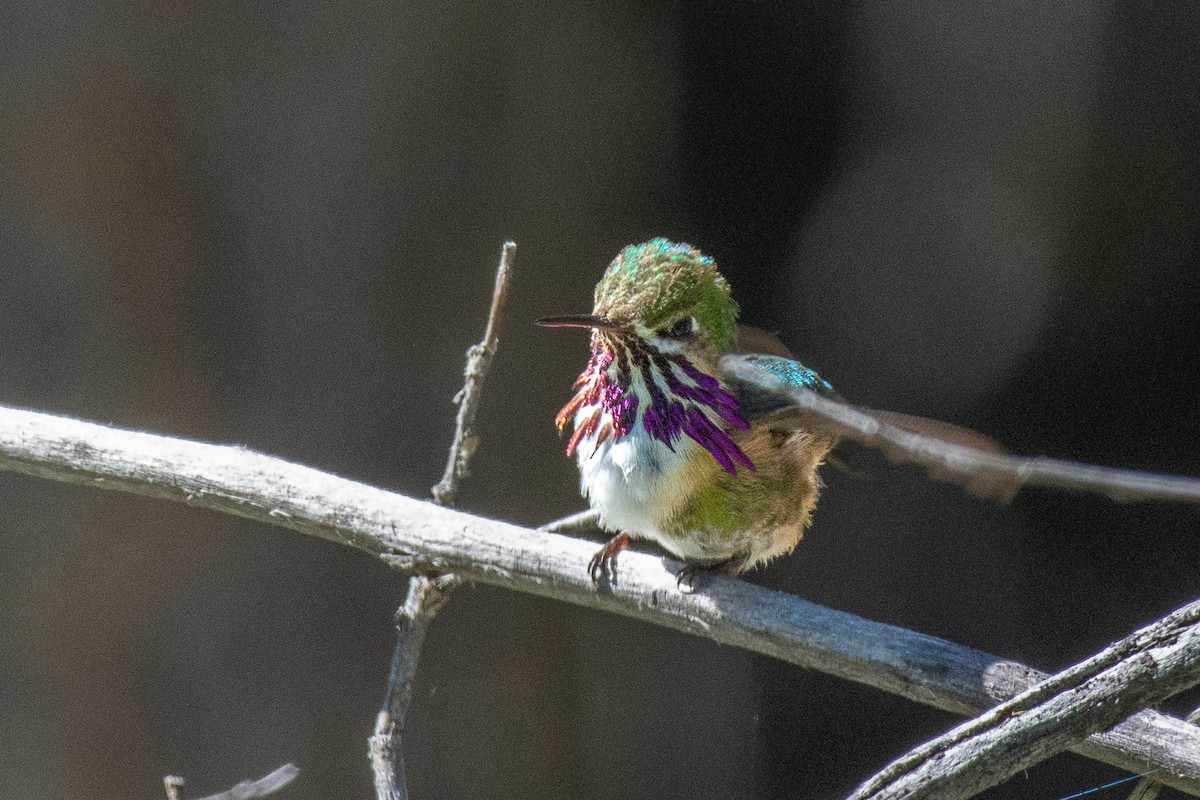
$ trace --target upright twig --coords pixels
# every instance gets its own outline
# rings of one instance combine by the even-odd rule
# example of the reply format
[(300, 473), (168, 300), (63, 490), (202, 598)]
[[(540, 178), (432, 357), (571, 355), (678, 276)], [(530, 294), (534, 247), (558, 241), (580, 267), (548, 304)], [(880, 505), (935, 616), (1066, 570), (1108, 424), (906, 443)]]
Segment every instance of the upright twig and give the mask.
[[(299, 769), (293, 764), (288, 763), (257, 780), (245, 780), (225, 791), (203, 797), (195, 800), (251, 800), (271, 794), (292, 782), (299, 774)], [(186, 783), (183, 778), (175, 776), (165, 776), (164, 781), (168, 800), (179, 800), (179, 790)]]
[[(412, 694), (413, 681), (428, 626), (458, 581), (453, 574), (445, 573), (436, 577), (416, 572), (410, 576), (407, 598), (396, 614), (397, 638), (384, 699), (369, 746), (369, 750), (378, 800), (407, 800), (408, 795), (401, 734)], [(458, 408), (455, 431), (444, 476), (431, 490), (436, 503), (446, 506), (453, 505), (461, 481), (468, 473), (469, 462), (478, 445), (479, 437), (474, 433), (475, 420), (482, 395), (482, 388), (499, 344), (499, 328), (517, 245), (509, 240), (502, 247), (483, 341), (468, 348), (463, 387), (455, 398)]]
[(849, 800), (963, 800), (1079, 742), (1096, 731), (1107, 729), (1134, 711), (1160, 701), (1200, 682), (1200, 601), (1196, 601), (1112, 645), (1092, 657), (1041, 682), (1021, 694), (899, 758), (859, 787)]
[(510, 240), (503, 245), (495, 279), (494, 290), (485, 334), (482, 341), (468, 349), (463, 388), (454, 398), (459, 407), (456, 419), (456, 429), (443, 478), (431, 489), (435, 500), (441, 505), (454, 505), (460, 480), (467, 474), (468, 463), (478, 444), (478, 438), (474, 432), (474, 423), (482, 392), (482, 387), (498, 345), (499, 326), (517, 245)]

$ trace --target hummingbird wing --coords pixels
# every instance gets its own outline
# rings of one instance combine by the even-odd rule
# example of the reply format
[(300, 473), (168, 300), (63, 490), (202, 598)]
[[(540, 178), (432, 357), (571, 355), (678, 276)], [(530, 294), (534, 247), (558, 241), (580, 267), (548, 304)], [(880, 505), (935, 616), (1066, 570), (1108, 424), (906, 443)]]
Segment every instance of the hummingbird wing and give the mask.
[(967, 427), (935, 419), (854, 405), (852, 407), (881, 421), (906, 431), (934, 438), (951, 444), (996, 454), (1007, 454), (1007, 449), (994, 439), (980, 432)]
[(780, 356), (794, 360), (795, 356), (787, 346), (774, 334), (752, 325), (740, 324), (736, 330), (736, 341), (734, 351), (738, 353)]
[(740, 405), (739, 409), (745, 418), (753, 424), (782, 410), (795, 407), (793, 402), (785, 395), (779, 393), (778, 388), (744, 378), (741, 374), (725, 368), (734, 361), (755, 368), (778, 380), (788, 389), (806, 389), (836, 400), (841, 400), (831, 385), (818, 374), (794, 359), (778, 355), (769, 355), (758, 353), (730, 353), (721, 358), (722, 376), (730, 386)]
[[(967, 448), (983, 454), (1005, 454), (1005, 449), (993, 439), (972, 429), (946, 422), (910, 415), (858, 406), (848, 403), (833, 390), (832, 386), (815, 372), (792, 359), (781, 356), (749, 353), (729, 353), (721, 357), (719, 364), (720, 375), (741, 403), (741, 411), (750, 422), (774, 428), (818, 432), (840, 440), (831, 459), (838, 461), (845, 460), (845, 444), (847, 440), (883, 450), (893, 461), (913, 461), (904, 451), (891, 446), (886, 439), (865, 438), (854, 435), (855, 425), (847, 426), (841, 418), (844, 412), (851, 418), (866, 416), (879, 423), (953, 447)], [(933, 470), (934, 477), (963, 485), (970, 493), (1007, 503), (1019, 488), (1019, 482), (1010, 476), (993, 474), (951, 473)], [(790, 394), (799, 389), (808, 390), (837, 405), (826, 406), (828, 413), (816, 409), (800, 407)]]

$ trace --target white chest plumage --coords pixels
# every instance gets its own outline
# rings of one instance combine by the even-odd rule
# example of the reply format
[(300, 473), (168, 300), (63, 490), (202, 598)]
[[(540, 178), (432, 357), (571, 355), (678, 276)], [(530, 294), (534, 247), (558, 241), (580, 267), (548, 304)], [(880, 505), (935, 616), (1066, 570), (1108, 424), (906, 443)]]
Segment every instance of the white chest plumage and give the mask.
[[(676, 506), (681, 489), (678, 479), (679, 471), (699, 446), (690, 439), (678, 439), (671, 447), (652, 437), (639, 424), (628, 434), (617, 439), (607, 438), (597, 445), (595, 436), (580, 441), (576, 454), (580, 473), (581, 491), (600, 514), (602, 524), (608, 529), (625, 531), (635, 536), (664, 541), (658, 522), (666, 511)], [(580, 409), (580, 418), (591, 413), (591, 409)]]

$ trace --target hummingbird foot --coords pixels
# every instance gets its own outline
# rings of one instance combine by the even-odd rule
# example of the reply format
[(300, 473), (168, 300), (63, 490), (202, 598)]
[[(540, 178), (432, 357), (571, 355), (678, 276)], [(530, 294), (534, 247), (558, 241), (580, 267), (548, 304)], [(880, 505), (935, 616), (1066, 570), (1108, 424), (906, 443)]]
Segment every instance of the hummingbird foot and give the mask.
[(719, 562), (707, 564), (699, 563), (688, 563), (675, 573), (677, 589), (682, 589), (685, 583), (690, 589), (696, 588), (696, 579), (702, 576), (713, 575), (723, 575), (731, 577), (736, 577), (746, 570), (748, 557), (739, 555)]
[(594, 583), (599, 583), (601, 579), (606, 577), (615, 584), (616, 576), (616, 560), (619, 553), (630, 546), (630, 536), (626, 533), (620, 533), (613, 537), (593, 556), (588, 565), (589, 573)]

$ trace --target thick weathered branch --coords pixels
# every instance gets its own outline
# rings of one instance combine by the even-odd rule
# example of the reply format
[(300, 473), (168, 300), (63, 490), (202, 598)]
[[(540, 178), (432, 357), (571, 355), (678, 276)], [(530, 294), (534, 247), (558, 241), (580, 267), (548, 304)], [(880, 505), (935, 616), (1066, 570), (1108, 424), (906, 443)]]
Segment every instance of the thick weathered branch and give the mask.
[[(1044, 676), (1028, 667), (949, 642), (822, 607), (737, 580), (714, 576), (695, 594), (677, 591), (673, 565), (664, 566), (660, 558), (636, 552), (622, 554), (620, 582), (598, 590), (586, 571), (595, 543), (528, 529), (451, 510), (235, 447), (224, 447), (122, 430), (40, 413), (0, 408), (0, 468), (32, 475), (173, 500), (274, 524), (361, 549), (401, 568), (445, 573), (645, 620), (856, 681), (954, 712), (978, 713), (1030, 686)], [(1145, 710), (1074, 747), (1075, 751), (1137, 773), (1160, 767), (1157, 777), (1167, 784), (1200, 796), (1200, 730), (1181, 720)]]
[(1122, 720), (1132, 712), (1161, 701), (1200, 682), (1200, 601), (1196, 601), (1110, 646), (1094, 656), (1047, 679), (1001, 705), (902, 756), (857, 789), (849, 800), (962, 800), (968, 798)]
[[(1127, 800), (1156, 800), (1162, 787), (1161, 783), (1157, 780), (1156, 771), (1152, 771), (1139, 779), (1139, 781)], [(1186, 718), (1187, 722), (1194, 724), (1200, 724), (1200, 708), (1196, 708)]]
[(778, 398), (785, 407), (780, 413), (793, 417), (807, 428), (816, 429), (881, 450), (893, 461), (918, 464), (935, 478), (961, 484), (975, 494), (1006, 499), (1023, 485), (1051, 486), (1101, 493), (1117, 501), (1147, 500), (1200, 503), (1200, 479), (1111, 468), (1043, 457), (1017, 457), (956, 444), (941, 438), (915, 433), (893, 425), (865, 410), (823, 396), (806, 389), (789, 387), (779, 378), (737, 354), (723, 356), (720, 363), (724, 376), (743, 385), (749, 391)]

